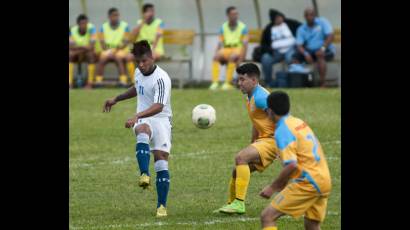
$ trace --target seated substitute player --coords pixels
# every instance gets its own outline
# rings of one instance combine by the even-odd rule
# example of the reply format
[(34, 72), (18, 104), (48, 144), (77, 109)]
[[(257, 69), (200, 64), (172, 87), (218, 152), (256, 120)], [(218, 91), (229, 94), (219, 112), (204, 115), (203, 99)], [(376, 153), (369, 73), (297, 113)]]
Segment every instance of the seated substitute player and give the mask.
[(137, 42), (141, 40), (147, 40), (150, 44), (152, 48), (155, 60), (159, 60), (164, 54), (163, 37), (164, 22), (160, 19), (155, 17), (155, 12), (153, 4), (148, 3), (143, 5), (143, 19), (138, 20), (136, 28), (132, 30), (131, 37), (131, 41), (135, 41)]
[(96, 35), (96, 31), (95, 26), (88, 21), (88, 17), (84, 14), (80, 14), (77, 18), (77, 25), (70, 29), (69, 39), (70, 43), (69, 48), (69, 87), (72, 88), (73, 87), (74, 73), (74, 63), (82, 61), (83, 59), (88, 62), (88, 81), (92, 81), (93, 77), (94, 77), (96, 57), (95, 49)]
[(226, 13), (228, 17), (228, 21), (223, 24), (220, 30), (219, 40), (215, 55), (213, 59), (212, 68), (212, 83), (209, 89), (216, 90), (219, 86), (220, 63), (227, 63), (226, 71), (225, 82), (222, 86), (223, 91), (235, 88), (231, 85), (235, 68), (237, 66), (243, 61), (246, 55), (247, 48), (248, 42), (248, 29), (246, 25), (242, 22), (238, 20), (239, 14), (235, 7), (231, 6), (226, 9)]
[(241, 91), (247, 95), (247, 108), (249, 116), (253, 125), (251, 144), (236, 155), (235, 160), (235, 165), (229, 185), (229, 194), (228, 203), (217, 211), (224, 213), (234, 213), (241, 214), (245, 213), (245, 204), (244, 202), (250, 179), (250, 173), (256, 170), (260, 172), (264, 171), (276, 158), (279, 151), (273, 137), (275, 125), (266, 112), (267, 106), (266, 102), (269, 92), (259, 84), (260, 71), (256, 65), (252, 63), (247, 63), (238, 67), (236, 70), (238, 74), (238, 84)]
[[(103, 50), (101, 54), (97, 69), (96, 83), (101, 83), (103, 80), (103, 74), (104, 68), (107, 63), (112, 61), (116, 63), (120, 75), (119, 80), (123, 86), (128, 84), (126, 71), (124, 62), (127, 62), (128, 68), (131, 69), (135, 69), (134, 59), (132, 55), (129, 51), (129, 46), (128, 48), (129, 40), (128, 41), (130, 29), (129, 29), (128, 23), (119, 19), (120, 15), (118, 10), (115, 8), (110, 8), (108, 12), (109, 21), (104, 23), (100, 29), (100, 42)], [(131, 78), (134, 76), (130, 76)]]
[(287, 214), (296, 217), (304, 215), (305, 225), (305, 229), (310, 230), (320, 230), (320, 223), (325, 219), (328, 197), (331, 190), (331, 178), (327, 163), (321, 145), (312, 130), (304, 121), (289, 115), (290, 104), (288, 95), (282, 91), (277, 91), (270, 94), (267, 102), (269, 107), (268, 111), (270, 118), (276, 123), (275, 138), (280, 150), (280, 158), (284, 167), (275, 181), (270, 185), (264, 188), (260, 195), (265, 198), (270, 198), (274, 192), (279, 192), (268, 206), (263, 211), (261, 215), (262, 226), (264, 230), (277, 230), (276, 223), (277, 219), (283, 215)]
[(138, 67), (135, 71), (135, 85), (131, 87), (124, 93), (106, 101), (104, 105), (104, 112), (109, 112), (112, 106), (120, 101), (132, 98), (137, 96), (137, 113), (124, 124), (126, 128), (132, 128), (133, 132), (136, 136), (136, 156), (140, 171), (139, 186), (145, 189), (150, 185), (149, 163), (150, 159), (150, 141), (153, 147), (151, 150), (154, 155), (154, 166), (156, 173), (156, 180), (157, 196), (158, 200), (157, 205), (157, 217), (167, 216), (166, 205), (167, 197), (169, 189), (170, 178), (168, 170), (168, 158), (171, 148), (171, 122), (172, 118), (171, 101), (171, 81), (167, 73), (158, 66), (154, 64), (154, 58), (149, 44), (145, 39), (134, 44), (133, 50), (137, 63)]

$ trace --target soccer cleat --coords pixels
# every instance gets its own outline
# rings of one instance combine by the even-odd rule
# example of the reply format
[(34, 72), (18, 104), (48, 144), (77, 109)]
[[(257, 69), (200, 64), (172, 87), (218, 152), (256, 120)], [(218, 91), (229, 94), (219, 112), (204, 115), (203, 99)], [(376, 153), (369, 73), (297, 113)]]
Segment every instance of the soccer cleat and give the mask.
[(227, 204), (226, 204), (220, 208), (213, 211), (213, 213), (220, 213), (221, 211), (220, 210), (228, 206), (229, 205), (231, 204), (229, 203)]
[(156, 218), (157, 217), (165, 217), (167, 216), (167, 212), (166, 208), (162, 205), (161, 204), (159, 208), (157, 208)]
[(144, 173), (140, 176), (138, 185), (144, 189), (148, 188), (150, 185), (150, 177)]
[(235, 88), (229, 83), (225, 83), (223, 84), (221, 89), (224, 90), (230, 90)]
[(232, 203), (221, 208), (219, 211), (223, 213), (234, 214), (244, 214), (245, 212), (245, 205), (244, 201), (242, 201), (235, 199)]
[(210, 85), (209, 89), (212, 90), (217, 90), (219, 86), (219, 83), (218, 82), (214, 82)]

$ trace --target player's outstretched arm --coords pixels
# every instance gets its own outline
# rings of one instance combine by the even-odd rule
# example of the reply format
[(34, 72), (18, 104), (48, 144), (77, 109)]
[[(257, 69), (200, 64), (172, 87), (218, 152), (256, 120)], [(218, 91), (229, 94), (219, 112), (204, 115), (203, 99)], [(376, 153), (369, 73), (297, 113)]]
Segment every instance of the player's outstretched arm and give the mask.
[(268, 199), (272, 196), (274, 192), (278, 192), (282, 190), (286, 185), (289, 180), (291, 174), (295, 171), (297, 167), (297, 163), (295, 162), (291, 162), (282, 169), (279, 175), (275, 181), (270, 185), (266, 186), (260, 193), (259, 195), (264, 198)]
[(119, 95), (114, 98), (109, 99), (105, 101), (103, 109), (103, 112), (110, 112), (112, 106), (116, 104), (117, 102), (135, 97), (136, 95), (137, 97), (137, 93), (134, 85), (127, 90), (127, 91), (122, 94)]

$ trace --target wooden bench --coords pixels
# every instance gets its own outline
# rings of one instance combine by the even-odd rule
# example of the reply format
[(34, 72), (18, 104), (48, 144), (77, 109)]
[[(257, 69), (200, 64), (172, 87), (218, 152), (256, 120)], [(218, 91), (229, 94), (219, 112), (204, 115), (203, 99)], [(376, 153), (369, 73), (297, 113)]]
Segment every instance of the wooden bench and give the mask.
[[(193, 48), (192, 48), (194, 40), (195, 34), (195, 30), (172, 29), (164, 30), (163, 36), (163, 40), (165, 48), (165, 53), (164, 57), (159, 60), (159, 62), (174, 62), (182, 64), (187, 62), (188, 66), (188, 74), (189, 78), (193, 78), (193, 57), (192, 52)], [(178, 83), (180, 89), (183, 88), (185, 78), (181, 75), (178, 75)], [(175, 52), (171, 53), (167, 52), (170, 45), (175, 46), (180, 46), (176, 53)]]
[[(341, 28), (335, 28), (334, 31), (334, 37), (333, 44), (338, 48), (336, 52), (336, 54), (333, 60), (329, 61), (329, 63), (338, 63), (339, 67), (337, 71), (339, 84), (340, 85), (340, 64), (341, 60), (340, 57), (341, 33)], [(260, 44), (263, 31), (264, 30), (258, 29), (250, 29), (249, 32), (249, 43), (255, 43)], [(283, 61), (282, 64), (282, 70), (286, 70), (286, 65)], [(244, 60), (247, 61), (253, 61), (251, 60)], [(249, 50), (248, 50), (248, 52), (253, 52)]]
[[(263, 31), (260, 29), (250, 29), (249, 32), (249, 39), (248, 43), (251, 44), (260, 45), (262, 34)], [(252, 58), (248, 59), (247, 60), (246, 56), (244, 62), (253, 62)], [(254, 52), (248, 48), (247, 52), (250, 53)]]
[(261, 29), (250, 29), (249, 32), (249, 43), (256, 43), (260, 44), (262, 36), (263, 30)]

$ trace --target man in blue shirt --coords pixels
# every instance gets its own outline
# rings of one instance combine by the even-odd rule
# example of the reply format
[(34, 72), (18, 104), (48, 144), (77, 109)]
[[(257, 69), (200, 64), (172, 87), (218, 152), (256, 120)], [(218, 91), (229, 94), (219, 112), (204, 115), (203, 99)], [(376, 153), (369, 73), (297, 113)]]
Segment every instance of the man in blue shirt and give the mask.
[(319, 71), (320, 79), (320, 86), (325, 87), (326, 66), (326, 61), (330, 61), (334, 57), (335, 53), (335, 48), (332, 42), (334, 37), (333, 33), (333, 29), (331, 25), (328, 20), (322, 17), (316, 17), (316, 13), (313, 8), (308, 8), (304, 11), (304, 15), (306, 22), (298, 28), (296, 36), (296, 41), (298, 52), (295, 58), (302, 63), (304, 61), (312, 65), (314, 61), (317, 61)]

